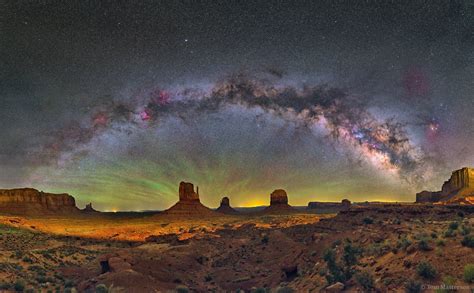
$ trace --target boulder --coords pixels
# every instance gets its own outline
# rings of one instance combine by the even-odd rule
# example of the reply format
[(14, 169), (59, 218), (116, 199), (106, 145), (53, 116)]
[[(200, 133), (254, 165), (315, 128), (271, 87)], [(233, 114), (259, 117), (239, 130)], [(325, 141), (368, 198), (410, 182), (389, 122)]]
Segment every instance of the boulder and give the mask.
[(17, 214), (21, 215), (26, 214), (40, 215), (43, 214), (56, 214), (60, 213), (67, 214), (79, 212), (79, 210), (76, 206), (74, 197), (68, 194), (57, 194), (47, 193), (30, 188), (22, 188), (20, 189), (0, 189), (0, 213)]

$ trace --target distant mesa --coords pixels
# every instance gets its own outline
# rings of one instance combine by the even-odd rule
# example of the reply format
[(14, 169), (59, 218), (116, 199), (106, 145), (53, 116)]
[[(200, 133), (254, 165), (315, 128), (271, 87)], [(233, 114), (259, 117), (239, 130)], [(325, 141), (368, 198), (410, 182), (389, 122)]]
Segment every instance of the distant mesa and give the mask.
[(351, 201), (347, 199), (344, 199), (340, 202), (309, 202), (308, 205), (307, 209), (311, 210), (315, 210), (329, 212), (337, 212), (350, 209), (351, 205), (352, 205)]
[(200, 202), (199, 195), (199, 191), (198, 187), (195, 193), (194, 189), (194, 185), (192, 183), (184, 182), (180, 182), (179, 189), (179, 201), (174, 205), (162, 213), (166, 215), (175, 215), (183, 217), (206, 216), (215, 216), (220, 215), (209, 208), (205, 206)]
[(230, 206), (230, 201), (228, 197), (223, 197), (220, 204), (219, 208), (216, 209), (216, 211), (224, 214), (238, 214), (239, 212), (234, 209)]
[(270, 206), (264, 209), (263, 213), (277, 213), (292, 212), (296, 211), (295, 209), (288, 204), (288, 197), (286, 191), (282, 189), (278, 189), (273, 191), (270, 195)]
[(450, 204), (474, 204), (474, 168), (466, 167), (452, 172), (450, 179), (443, 184), (441, 191), (432, 192), (428, 191), (423, 191), (416, 194), (416, 203), (427, 203)]
[(92, 207), (92, 203), (88, 203), (90, 204), (86, 204), (85, 208), (81, 210), (81, 212), (88, 213), (98, 213), (100, 212), (96, 210)]
[(27, 215), (37, 215), (60, 214), (74, 214), (80, 211), (76, 206), (74, 197), (68, 194), (57, 194), (47, 193), (30, 188), (21, 188), (19, 189), (0, 189), (0, 212), (8, 214)]

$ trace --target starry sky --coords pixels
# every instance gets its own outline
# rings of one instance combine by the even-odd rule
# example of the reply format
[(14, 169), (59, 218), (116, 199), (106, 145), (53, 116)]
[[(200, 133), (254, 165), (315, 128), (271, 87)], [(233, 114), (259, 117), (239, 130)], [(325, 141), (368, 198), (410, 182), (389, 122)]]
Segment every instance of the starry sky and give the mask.
[(223, 196), (229, 196), (233, 206), (267, 205), (272, 189), (285, 188), (291, 205), (306, 205), (308, 201), (372, 200), (413, 201), (416, 192), (425, 189), (438, 190), (454, 169), (474, 165), (474, 3), (470, 1), (135, 1), (7, 1), (0, 2), (0, 188), (31, 187), (51, 192), (66, 192), (75, 196), (79, 206), (91, 201), (100, 210), (142, 210), (165, 209), (177, 200), (178, 183), (183, 180), (198, 184), (203, 204), (216, 208)]

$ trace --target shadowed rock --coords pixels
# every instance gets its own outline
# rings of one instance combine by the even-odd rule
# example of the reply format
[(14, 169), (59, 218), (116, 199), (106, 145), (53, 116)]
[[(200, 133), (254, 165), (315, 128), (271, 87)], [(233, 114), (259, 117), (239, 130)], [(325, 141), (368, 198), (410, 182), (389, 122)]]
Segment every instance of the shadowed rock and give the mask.
[(166, 215), (176, 215), (182, 217), (188, 217), (211, 216), (220, 215), (209, 208), (201, 204), (200, 202), (198, 189), (194, 192), (194, 184), (187, 182), (180, 182), (179, 189), (179, 201), (174, 205), (170, 208), (166, 210), (161, 214)]
[(32, 214), (36, 215), (49, 214), (55, 214), (62, 213), (67, 214), (80, 212), (76, 206), (74, 197), (68, 194), (57, 194), (47, 193), (30, 188), (24, 188), (20, 189), (14, 189), (8, 190), (4, 189), (0, 189), (0, 213), (17, 214)]
[(230, 201), (228, 197), (223, 197), (220, 204), (219, 208), (215, 210), (218, 212), (226, 214), (238, 214), (238, 212), (230, 206)]
[(284, 213), (297, 211), (295, 209), (291, 207), (288, 203), (288, 197), (286, 191), (282, 189), (278, 189), (273, 191), (270, 195), (270, 206), (264, 209), (265, 214), (266, 213)]
[(92, 203), (88, 203), (90, 204), (86, 204), (85, 208), (81, 210), (82, 212), (87, 213), (100, 213), (92, 207)]

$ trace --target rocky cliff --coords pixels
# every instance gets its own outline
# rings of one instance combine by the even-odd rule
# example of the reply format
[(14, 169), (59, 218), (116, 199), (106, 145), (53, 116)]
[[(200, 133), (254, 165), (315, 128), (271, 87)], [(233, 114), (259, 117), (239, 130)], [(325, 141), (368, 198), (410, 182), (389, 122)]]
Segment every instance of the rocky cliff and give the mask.
[(24, 188), (20, 189), (12, 189), (8, 190), (4, 189), (0, 189), (0, 213), (15, 214), (47, 214), (79, 212), (79, 210), (76, 206), (74, 197), (68, 194), (57, 194), (47, 193), (30, 188)]
[(453, 172), (449, 180), (443, 183), (441, 191), (432, 192), (428, 191), (423, 191), (416, 194), (416, 202), (419, 203), (470, 203), (472, 198), (474, 197), (474, 168), (463, 168)]

